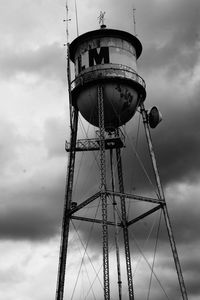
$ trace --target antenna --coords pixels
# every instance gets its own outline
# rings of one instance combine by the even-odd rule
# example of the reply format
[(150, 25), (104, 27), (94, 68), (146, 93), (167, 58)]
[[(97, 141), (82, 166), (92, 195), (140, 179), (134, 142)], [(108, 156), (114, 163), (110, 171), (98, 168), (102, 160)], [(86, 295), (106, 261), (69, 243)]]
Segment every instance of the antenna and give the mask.
[(77, 32), (77, 36), (79, 36), (79, 31), (78, 20), (78, 16), (77, 5), (77, 1), (75, 0), (75, 6), (76, 20), (76, 26)]
[(70, 64), (69, 47), (69, 35), (68, 22), (71, 21), (71, 18), (69, 18), (69, 13), (68, 0), (66, 0), (66, 19), (62, 20), (65, 22), (66, 22), (66, 36), (67, 40), (65, 44), (63, 45), (67, 47), (67, 77), (68, 85), (69, 97), (69, 101), (70, 119), (70, 125), (72, 129), (72, 108), (71, 91), (71, 77)]
[(71, 21), (71, 18), (69, 18), (69, 11), (68, 4), (68, 0), (66, 0), (66, 7), (65, 5), (66, 9), (66, 18), (62, 21), (65, 22), (66, 22), (66, 30), (67, 44), (64, 44), (65, 47), (68, 43), (69, 41), (69, 35), (68, 22)]
[(133, 8), (133, 17), (134, 31), (134, 35), (137, 36), (136, 29), (136, 21), (135, 14), (136, 10), (137, 9)]

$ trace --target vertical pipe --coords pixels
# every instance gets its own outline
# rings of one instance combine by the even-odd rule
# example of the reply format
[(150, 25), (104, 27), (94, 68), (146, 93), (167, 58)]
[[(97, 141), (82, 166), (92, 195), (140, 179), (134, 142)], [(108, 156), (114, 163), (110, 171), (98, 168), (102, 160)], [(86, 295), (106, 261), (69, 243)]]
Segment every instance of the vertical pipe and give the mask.
[(58, 272), (57, 283), (56, 296), (56, 300), (63, 300), (64, 294), (65, 272), (66, 267), (67, 251), (68, 247), (69, 225), (70, 221), (69, 212), (71, 207), (72, 195), (73, 184), (74, 172), (75, 163), (76, 145), (77, 134), (78, 118), (78, 110), (74, 109), (72, 120), (71, 140), (70, 145), (70, 149), (68, 165), (68, 170), (66, 182), (65, 195), (65, 200), (64, 204), (63, 217), (61, 237), (60, 253), (59, 260)]
[(188, 300), (186, 288), (183, 276), (179, 259), (175, 241), (169, 216), (169, 215), (161, 182), (159, 174), (156, 160), (151, 138), (149, 126), (148, 121), (147, 113), (145, 109), (143, 102), (140, 106), (145, 130), (146, 137), (148, 144), (149, 151), (151, 159), (155, 177), (156, 182), (159, 196), (160, 200), (162, 200), (164, 204), (162, 207), (165, 221), (172, 252), (177, 273), (179, 282), (179, 284), (183, 300)]
[[(115, 226), (115, 240), (116, 252), (117, 268), (118, 280), (118, 284), (119, 300), (122, 300), (122, 286), (121, 273), (120, 260), (119, 247), (118, 232), (118, 228), (116, 214), (116, 206), (117, 204), (115, 199), (115, 195), (113, 194), (113, 215)], [(114, 180), (113, 160), (113, 150), (111, 147), (110, 152), (110, 160), (111, 174), (111, 178), (112, 192), (114, 192), (115, 187)]]
[(106, 168), (105, 147), (105, 138), (104, 117), (104, 112), (103, 93), (103, 89), (102, 85), (97, 87), (98, 93), (98, 114), (99, 118), (100, 140), (100, 178), (101, 183), (100, 188), (100, 195), (102, 206), (102, 220), (103, 222), (102, 227), (103, 249), (103, 265), (104, 287), (104, 300), (110, 300), (110, 292), (109, 271), (109, 263), (108, 242), (108, 235), (107, 214), (107, 207), (106, 186)]
[[(133, 278), (132, 274), (131, 261), (130, 251), (129, 240), (129, 236), (127, 224), (126, 209), (125, 198), (123, 195), (121, 198), (121, 208), (123, 227), (124, 244), (125, 250), (125, 254), (127, 273), (128, 288), (129, 294), (129, 300), (134, 300)], [(116, 148), (116, 157), (117, 161), (118, 175), (119, 187), (120, 193), (124, 193), (124, 188), (123, 175), (122, 168), (121, 153), (120, 148)], [(118, 132), (115, 133), (118, 134)]]

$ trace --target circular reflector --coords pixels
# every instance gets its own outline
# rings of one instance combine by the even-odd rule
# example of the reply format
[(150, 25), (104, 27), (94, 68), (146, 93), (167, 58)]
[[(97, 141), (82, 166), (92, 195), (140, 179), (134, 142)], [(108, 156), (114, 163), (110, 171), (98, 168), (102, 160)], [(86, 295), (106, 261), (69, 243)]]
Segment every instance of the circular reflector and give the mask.
[(148, 115), (149, 124), (151, 128), (155, 128), (162, 120), (162, 115), (156, 106), (155, 106), (153, 107), (152, 107)]

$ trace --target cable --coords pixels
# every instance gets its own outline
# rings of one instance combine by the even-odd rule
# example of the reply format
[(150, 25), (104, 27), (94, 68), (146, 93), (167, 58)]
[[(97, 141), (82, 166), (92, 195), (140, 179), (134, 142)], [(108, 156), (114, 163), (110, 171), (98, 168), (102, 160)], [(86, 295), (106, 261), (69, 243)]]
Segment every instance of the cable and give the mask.
[(170, 299), (166, 293), (163, 286), (162, 285), (156, 274), (152, 268), (146, 257), (139, 246), (136, 239), (132, 236), (135, 243), (138, 249), (145, 260), (150, 269), (151, 269), (153, 274), (161, 288), (167, 299), (170, 300)]
[[(103, 265), (102, 263), (92, 283), (92, 285), (88, 291), (88, 292), (85, 298), (83, 299), (86, 300), (87, 297), (89, 293), (91, 288), (95, 282), (97, 277), (99, 274), (103, 266)], [(113, 243), (109, 248), (109, 253), (111, 251), (114, 246), (114, 241)], [(120, 228), (118, 234), (118, 236), (121, 232), (122, 228)]]
[[(84, 260), (85, 255), (87, 255), (88, 258), (95, 273), (96, 274), (97, 274), (93, 264), (87, 252), (87, 247), (88, 247), (91, 236), (92, 230), (93, 232), (94, 222), (93, 222), (91, 227), (90, 230), (88, 239), (86, 243), (86, 245), (84, 245), (80, 236), (75, 226), (73, 221), (72, 220), (72, 224), (82, 245), (84, 249), (84, 253), (82, 258), (81, 263), (76, 280), (72, 295), (71, 299), (73, 299), (74, 294), (78, 281), (80, 273)], [(95, 216), (94, 220), (96, 218), (100, 204), (100, 200), (99, 202), (99, 205), (96, 210)], [(103, 286), (99, 278), (98, 276), (98, 278), (100, 283), (103, 289)]]
[(133, 142), (131, 142), (129, 137), (126, 131), (127, 130), (124, 130), (124, 134), (127, 138), (129, 141), (130, 145), (133, 150), (138, 161), (141, 167), (149, 182), (153, 188), (156, 195), (158, 196), (155, 185), (153, 183), (141, 159), (136, 149), (135, 148), (134, 144), (131, 143)]
[(153, 258), (152, 267), (150, 278), (149, 286), (148, 291), (147, 300), (149, 300), (151, 287), (152, 279), (153, 272), (154, 268), (156, 253), (157, 250), (158, 240), (160, 229), (161, 219), (162, 211), (161, 209), (160, 213), (158, 225), (156, 237), (156, 241), (155, 245), (154, 254)]
[[(80, 123), (82, 127), (82, 129), (86, 137), (86, 139), (89, 139), (88, 133), (90, 125), (89, 123), (87, 131), (86, 130), (83, 123), (81, 117), (80, 119)], [(100, 167), (99, 163), (97, 159), (97, 154), (96, 156), (95, 151), (92, 151), (94, 158), (97, 164), (98, 168), (100, 168)]]
[[(153, 222), (148, 235), (142, 247), (143, 250), (146, 246), (147, 247), (149, 240), (154, 228), (156, 221), (156, 219), (154, 219), (154, 222)], [(140, 256), (136, 264), (135, 271), (136, 274), (136, 271), (139, 265), (140, 261), (142, 257), (143, 256)]]
[(84, 300), (86, 300), (88, 295), (89, 295), (90, 291), (92, 288), (95, 282), (98, 277), (101, 270), (103, 266), (103, 264), (102, 264), (99, 269), (92, 283), (93, 284), (91, 284), (86, 296), (85, 296)]

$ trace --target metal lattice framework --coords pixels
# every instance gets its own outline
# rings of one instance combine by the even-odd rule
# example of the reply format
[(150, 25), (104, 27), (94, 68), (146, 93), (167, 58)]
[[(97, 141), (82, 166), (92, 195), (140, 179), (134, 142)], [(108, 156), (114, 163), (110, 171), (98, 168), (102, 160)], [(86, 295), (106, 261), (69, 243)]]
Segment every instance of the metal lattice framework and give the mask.
[[(110, 138), (105, 138), (104, 117), (104, 107), (103, 86), (99, 85), (97, 89), (99, 125), (98, 139), (93, 139), (77, 140), (78, 118), (78, 109), (71, 105), (70, 112), (71, 136), (70, 143), (66, 143), (66, 150), (69, 154), (65, 194), (65, 201), (63, 215), (62, 231), (58, 272), (56, 296), (56, 300), (63, 300), (64, 295), (65, 275), (66, 263), (68, 247), (69, 227), (71, 219), (100, 224), (102, 227), (102, 241), (103, 263), (104, 297), (105, 300), (110, 300), (109, 255), (109, 247), (108, 226), (112, 226), (116, 228), (122, 228), (123, 233), (125, 257), (126, 265), (129, 300), (134, 300), (134, 296), (133, 279), (131, 263), (131, 256), (129, 242), (129, 234), (128, 230), (131, 225), (161, 209), (163, 213), (177, 273), (181, 292), (183, 300), (188, 300), (186, 289), (182, 273), (171, 225), (166, 203), (158, 171), (149, 128), (147, 113), (142, 102), (140, 106), (142, 116), (151, 160), (158, 192), (158, 198), (154, 198), (125, 193), (124, 187), (121, 153), (121, 148), (124, 147), (124, 141), (120, 135), (119, 129), (115, 129), (115, 136)], [(100, 165), (100, 189), (93, 195), (82, 201), (77, 205), (73, 205), (72, 196), (75, 161), (77, 151), (95, 151), (99, 151)], [(119, 190), (117, 192), (113, 181), (112, 185), (112, 190), (107, 190), (106, 177), (106, 150), (109, 149), (112, 157), (113, 149), (115, 150), (117, 164), (118, 184)], [(132, 219), (127, 220), (126, 199), (135, 200), (143, 202), (155, 203), (154, 207)], [(100, 219), (76, 215), (77, 212), (81, 212), (82, 209), (87, 206), (98, 198), (101, 200), (102, 215)], [(108, 219), (107, 197), (111, 196), (113, 200), (113, 206), (116, 206), (115, 197), (120, 198), (121, 216), (121, 220), (119, 223), (114, 216), (114, 221)], [(121, 299), (121, 286), (120, 265), (117, 241), (116, 239), (116, 249), (118, 269), (118, 277), (119, 299)]]
[(110, 293), (109, 272), (109, 263), (108, 242), (108, 234), (107, 213), (107, 206), (106, 185), (106, 170), (105, 149), (105, 141), (104, 114), (103, 93), (103, 88), (102, 86), (98, 86), (98, 107), (99, 117), (100, 139), (100, 173), (101, 177), (100, 181), (100, 196), (102, 204), (102, 234), (103, 240), (102, 238), (103, 246), (103, 264), (104, 286), (104, 298), (105, 300), (109, 300), (110, 298)]
[(122, 169), (122, 165), (120, 149), (118, 148), (116, 148), (117, 166), (118, 172), (119, 190), (122, 195), (120, 196), (121, 202), (121, 211), (122, 217), (123, 231), (124, 241), (125, 255), (127, 272), (128, 288), (129, 294), (129, 298), (130, 300), (134, 300), (133, 282), (131, 264), (130, 250), (129, 243), (129, 238), (126, 214), (126, 208), (124, 192), (124, 186)]

